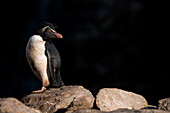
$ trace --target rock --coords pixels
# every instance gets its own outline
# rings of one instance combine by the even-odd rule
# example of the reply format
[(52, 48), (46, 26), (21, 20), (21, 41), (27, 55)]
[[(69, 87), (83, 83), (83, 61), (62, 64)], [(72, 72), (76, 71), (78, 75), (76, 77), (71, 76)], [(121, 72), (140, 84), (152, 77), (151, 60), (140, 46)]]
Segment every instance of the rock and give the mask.
[(23, 103), (26, 104), (26, 105), (39, 110), (43, 112), (43, 113), (47, 112), (48, 113), (53, 113), (59, 110), (67, 109), (69, 111), (75, 110), (83, 108), (92, 108), (93, 106), (94, 100), (95, 100), (93, 96), (90, 91), (86, 89), (81, 86), (64, 86), (60, 88), (51, 88), (42, 93), (36, 94), (32, 94), (28, 95), (22, 99)]
[(120, 109), (116, 110), (112, 112), (109, 113), (169, 113), (167, 112), (156, 109), (142, 109), (138, 110), (130, 109)]
[[(70, 112), (65, 112), (68, 113), (106, 113), (106, 112), (94, 109), (79, 109), (81, 110), (77, 110), (73, 112), (74, 111)], [(109, 113), (108, 111), (107, 113)]]
[(101, 110), (89, 109), (79, 109), (81, 110), (77, 110), (73, 112), (65, 112), (68, 113), (168, 113), (170, 112), (160, 111), (162, 110), (150, 109), (146, 109), (136, 110), (124, 109), (120, 109), (113, 111), (109, 112), (99, 111)]
[(168, 98), (167, 98), (159, 100), (158, 105), (158, 109), (168, 111), (170, 111), (170, 97)]
[(32, 108), (30, 108), (25, 105), (16, 99), (14, 98), (1, 98), (0, 101), (0, 113), (42, 113), (38, 110), (36, 110)]
[(100, 110), (105, 111), (112, 111), (120, 108), (135, 109), (140, 109), (144, 107), (148, 106), (148, 104), (144, 97), (140, 95), (130, 92), (115, 88), (104, 88), (100, 90), (96, 97), (97, 97), (96, 100), (96, 104), (99, 109), (100, 107)]

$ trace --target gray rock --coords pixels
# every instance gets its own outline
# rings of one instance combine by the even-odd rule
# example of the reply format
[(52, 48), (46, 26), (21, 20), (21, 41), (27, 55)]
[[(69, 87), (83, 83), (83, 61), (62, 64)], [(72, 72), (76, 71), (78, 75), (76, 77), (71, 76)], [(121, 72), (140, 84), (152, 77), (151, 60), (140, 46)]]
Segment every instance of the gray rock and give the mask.
[(30, 108), (25, 105), (16, 99), (14, 98), (1, 98), (0, 101), (0, 113), (42, 113), (38, 110), (36, 110), (32, 108)]
[(110, 112), (106, 112), (95, 109), (81, 109), (79, 110), (78, 110), (70, 112), (65, 112), (68, 113), (108, 113)]
[(168, 98), (167, 98), (159, 100), (158, 105), (158, 109), (168, 111), (170, 111), (170, 97)]
[(73, 112), (65, 112), (68, 113), (170, 113), (168, 112), (154, 109), (146, 109), (136, 110), (122, 109), (114, 110), (116, 111), (106, 112), (94, 109), (81, 109)]
[(130, 92), (115, 88), (104, 88), (100, 90), (96, 97), (97, 97), (96, 100), (96, 104), (99, 109), (100, 107), (100, 110), (105, 111), (111, 111), (122, 108), (133, 109), (140, 109), (145, 107), (149, 105), (148, 104), (144, 97), (140, 95)]
[(26, 105), (39, 110), (43, 112), (44, 113), (53, 113), (59, 110), (67, 109), (69, 111), (75, 110), (83, 108), (92, 108), (93, 106), (94, 100), (95, 100), (93, 96), (90, 91), (86, 89), (81, 86), (64, 86), (60, 88), (51, 88), (42, 93), (36, 94), (32, 94), (28, 95), (22, 99), (23, 103), (26, 104)]

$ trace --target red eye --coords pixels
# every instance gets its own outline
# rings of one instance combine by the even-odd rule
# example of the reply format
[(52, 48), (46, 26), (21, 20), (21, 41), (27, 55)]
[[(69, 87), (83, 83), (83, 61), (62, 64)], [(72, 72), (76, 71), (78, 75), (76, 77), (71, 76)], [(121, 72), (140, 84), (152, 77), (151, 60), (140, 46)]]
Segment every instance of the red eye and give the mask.
[(53, 32), (51, 29), (50, 32)]

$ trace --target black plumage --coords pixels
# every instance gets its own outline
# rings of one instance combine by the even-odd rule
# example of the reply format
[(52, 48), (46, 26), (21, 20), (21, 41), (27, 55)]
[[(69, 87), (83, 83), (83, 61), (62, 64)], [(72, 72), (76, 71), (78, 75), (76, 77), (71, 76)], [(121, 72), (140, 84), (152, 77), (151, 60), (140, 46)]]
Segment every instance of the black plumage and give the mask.
[(50, 83), (51, 86), (58, 87), (64, 85), (64, 83), (62, 81), (60, 74), (61, 61), (60, 56), (57, 50), (53, 44), (49, 39), (47, 42), (46, 40), (45, 46), (46, 48), (45, 53), (47, 57), (48, 62), (47, 66), (47, 70)]

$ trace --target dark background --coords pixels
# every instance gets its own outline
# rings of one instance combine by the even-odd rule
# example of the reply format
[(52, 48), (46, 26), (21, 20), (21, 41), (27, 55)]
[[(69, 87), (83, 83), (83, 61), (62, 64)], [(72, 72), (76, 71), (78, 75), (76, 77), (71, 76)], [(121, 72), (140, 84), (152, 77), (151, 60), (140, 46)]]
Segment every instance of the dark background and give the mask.
[(169, 77), (169, 38), (169, 31), (168, 20), (166, 16), (168, 11), (167, 3), (159, 1), (160, 2), (144, 0), (34, 0), (14, 1), (4, 1), (1, 4), (1, 39), (0, 43), (1, 48), (0, 67), (0, 97), (14, 97), (20, 99), (33, 91), (41, 88), (41, 83), (36, 79), (27, 62), (25, 54), (26, 43), (39, 23), (46, 21), (52, 22), (54, 25), (58, 25), (57, 31), (63, 35), (63, 39), (52, 40), (60, 54), (62, 62), (62, 78), (66, 85), (82, 85), (93, 93), (94, 97), (100, 89), (105, 87), (114, 88), (118, 88), (140, 94), (145, 97), (149, 104), (156, 105), (158, 100), (170, 96), (169, 88), (170, 84)]

